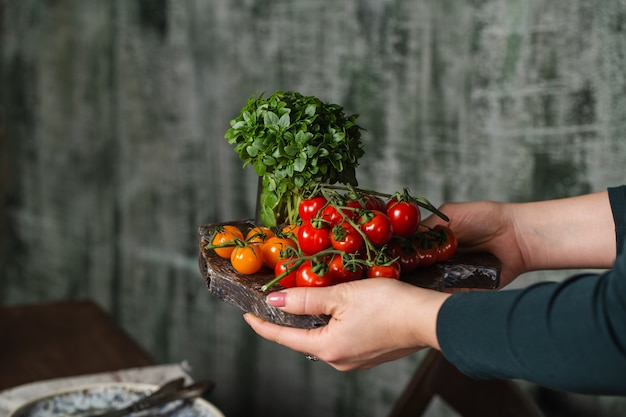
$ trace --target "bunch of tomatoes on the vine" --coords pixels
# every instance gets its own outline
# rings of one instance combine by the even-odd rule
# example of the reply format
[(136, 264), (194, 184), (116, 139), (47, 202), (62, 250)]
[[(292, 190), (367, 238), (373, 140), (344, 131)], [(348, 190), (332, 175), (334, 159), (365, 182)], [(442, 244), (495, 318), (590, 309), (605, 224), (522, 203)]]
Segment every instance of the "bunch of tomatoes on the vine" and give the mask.
[(420, 206), (447, 220), (446, 216), (425, 199), (411, 196), (406, 189), (391, 195), (353, 188), (325, 185), (318, 185), (310, 197), (302, 200), (298, 206), (299, 220), (297, 224), (271, 229), (264, 226), (254, 226), (244, 233), (234, 225), (221, 226), (215, 230), (206, 248), (214, 250), (216, 254), (224, 258), (229, 258), (234, 269), (241, 274), (253, 274), (265, 267), (274, 271), (274, 278), (262, 287), (263, 291), (277, 283), (287, 288), (296, 286), (317, 287), (332, 285), (360, 279), (381, 277), (399, 279), (402, 275), (421, 267), (427, 267), (450, 258), (457, 250), (457, 239), (447, 226), (441, 225), (429, 228), (421, 224)]

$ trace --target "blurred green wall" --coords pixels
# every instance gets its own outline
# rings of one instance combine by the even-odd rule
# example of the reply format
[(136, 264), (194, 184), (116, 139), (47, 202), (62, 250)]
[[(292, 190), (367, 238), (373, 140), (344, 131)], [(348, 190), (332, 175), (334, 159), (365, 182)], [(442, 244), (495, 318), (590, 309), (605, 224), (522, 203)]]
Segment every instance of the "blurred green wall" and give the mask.
[[(520, 201), (574, 195), (624, 183), (626, 152), (626, 9), (625, 1), (553, 0), (414, 1), (402, 0), (188, 0), (182, 1), (0, 0), (1, 96), (0, 149), (0, 304), (9, 304), (90, 297), (100, 303), (161, 362), (188, 360), (196, 377), (208, 377), (219, 383), (212, 400), (230, 416), (385, 416), (418, 363), (420, 354), (365, 372), (340, 373), (257, 337), (243, 322), (240, 311), (215, 299), (207, 291), (197, 267), (196, 229), (200, 224), (252, 217), (257, 178), (245, 169), (222, 136), (249, 96), (263, 91), (294, 90), (345, 106), (347, 113), (359, 113), (367, 152), (357, 172), (361, 185), (389, 192), (406, 187), (438, 204), (448, 200), (490, 199)], [(575, 397), (597, 415), (625, 412), (625, 405), (606, 398)], [(565, 272), (521, 278), (522, 285), (539, 278), (562, 279)], [(432, 415), (450, 415), (444, 406), (433, 406)]]

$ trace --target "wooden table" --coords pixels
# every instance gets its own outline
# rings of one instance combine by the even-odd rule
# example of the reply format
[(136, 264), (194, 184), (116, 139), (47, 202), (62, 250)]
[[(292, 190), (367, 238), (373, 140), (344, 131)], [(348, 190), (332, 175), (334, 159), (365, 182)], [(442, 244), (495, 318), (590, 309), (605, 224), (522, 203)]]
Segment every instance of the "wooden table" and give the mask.
[(47, 379), (118, 370), (135, 367), (155, 365), (155, 360), (123, 329), (101, 308), (92, 301), (65, 301), (59, 302), (7, 307), (0, 307), (0, 332), (1, 336), (0, 351), (0, 390), (26, 383)]

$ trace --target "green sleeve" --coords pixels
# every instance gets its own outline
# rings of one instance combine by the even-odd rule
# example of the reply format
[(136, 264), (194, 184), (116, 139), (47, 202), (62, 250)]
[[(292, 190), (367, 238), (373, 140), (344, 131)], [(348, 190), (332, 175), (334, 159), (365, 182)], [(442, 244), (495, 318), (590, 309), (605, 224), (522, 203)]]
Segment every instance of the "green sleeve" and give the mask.
[[(600, 395), (626, 395), (626, 253), (621, 251), (612, 269), (602, 274), (580, 274), (560, 283), (542, 283), (518, 290), (505, 290), (497, 292), (469, 292), (453, 294), (443, 305), (438, 316), (437, 333), (442, 352), (446, 358), (464, 373), (477, 379), (509, 378), (526, 380), (557, 390)], [(623, 247), (623, 221), (626, 217), (626, 189), (622, 187), (609, 191), (615, 218), (617, 235), (622, 234), (619, 248)]]

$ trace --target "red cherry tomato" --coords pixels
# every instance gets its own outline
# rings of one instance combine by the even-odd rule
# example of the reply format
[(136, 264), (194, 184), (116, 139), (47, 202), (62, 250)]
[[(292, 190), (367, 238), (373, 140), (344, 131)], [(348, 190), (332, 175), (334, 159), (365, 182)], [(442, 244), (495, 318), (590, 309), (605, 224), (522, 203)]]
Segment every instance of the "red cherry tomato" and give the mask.
[(390, 220), (393, 228), (393, 233), (398, 236), (405, 237), (411, 237), (417, 230), (421, 220), (421, 216), (418, 205), (412, 202), (400, 201), (393, 198), (388, 201), (386, 208), (386, 213)]
[(378, 246), (382, 246), (389, 242), (393, 234), (393, 231), (391, 223), (387, 215), (380, 211), (376, 210), (372, 210), (365, 213), (359, 220), (360, 227), (372, 244)]
[(356, 280), (363, 278), (363, 268), (361, 264), (355, 263), (350, 263), (345, 266), (343, 257), (339, 255), (335, 255), (328, 264), (329, 269), (328, 273), (330, 273), (332, 285)]
[(458, 245), (457, 239), (450, 228), (446, 226), (442, 225), (437, 225), (431, 230), (437, 242), (438, 246), (438, 252), (437, 261), (439, 262), (444, 261), (450, 258), (456, 252)]
[(350, 200), (345, 203), (345, 205), (343, 211), (352, 221), (357, 220), (359, 216), (360, 211), (364, 209), (364, 207), (359, 200)]
[(320, 213), (320, 218), (325, 222), (331, 226), (337, 225), (344, 220), (342, 216), (336, 208), (331, 205), (328, 205), (322, 209)]
[(384, 278), (399, 279), (401, 272), (401, 268), (398, 262), (394, 261), (389, 265), (374, 265), (367, 269), (367, 278)]
[(401, 272), (404, 273), (410, 272), (416, 269), (419, 265), (420, 261), (420, 257), (414, 243), (411, 240), (394, 238), (390, 242), (387, 247), (387, 253), (391, 259), (397, 259), (401, 267)]
[(432, 238), (429, 234), (431, 232), (419, 232), (414, 240), (415, 246), (420, 259), (419, 264), (420, 267), (425, 267), (432, 266), (438, 259), (438, 245), (436, 240)]
[(320, 195), (303, 200), (299, 203), (298, 210), (299, 215), (303, 222), (307, 222), (316, 217), (322, 208), (326, 205), (327, 201), (325, 197)]
[(353, 226), (345, 222), (336, 226), (331, 230), (330, 237), (330, 241), (333, 248), (348, 253), (357, 253), (363, 244), (363, 237)]
[(331, 243), (329, 234), (330, 230), (327, 226), (315, 227), (316, 226), (308, 221), (300, 226), (298, 233), (298, 242), (302, 251), (309, 256), (317, 253), (330, 247)]
[(294, 267), (292, 271), (279, 281), (279, 284), (286, 288), (296, 287), (296, 282), (297, 268), (295, 268), (296, 262), (295, 258), (285, 258), (283, 259), (279, 259), (276, 263), (274, 270), (275, 277), (279, 276), (293, 267)]
[(363, 198), (365, 204), (365, 208), (368, 210), (374, 210), (385, 211), (385, 203), (383, 200), (376, 196), (369, 194), (363, 194), (362, 198)]
[(316, 270), (311, 261), (307, 259), (298, 269), (296, 275), (296, 287), (322, 287), (332, 285), (331, 276), (328, 272), (327, 265), (323, 264), (318, 264), (317, 266), (320, 270)]

